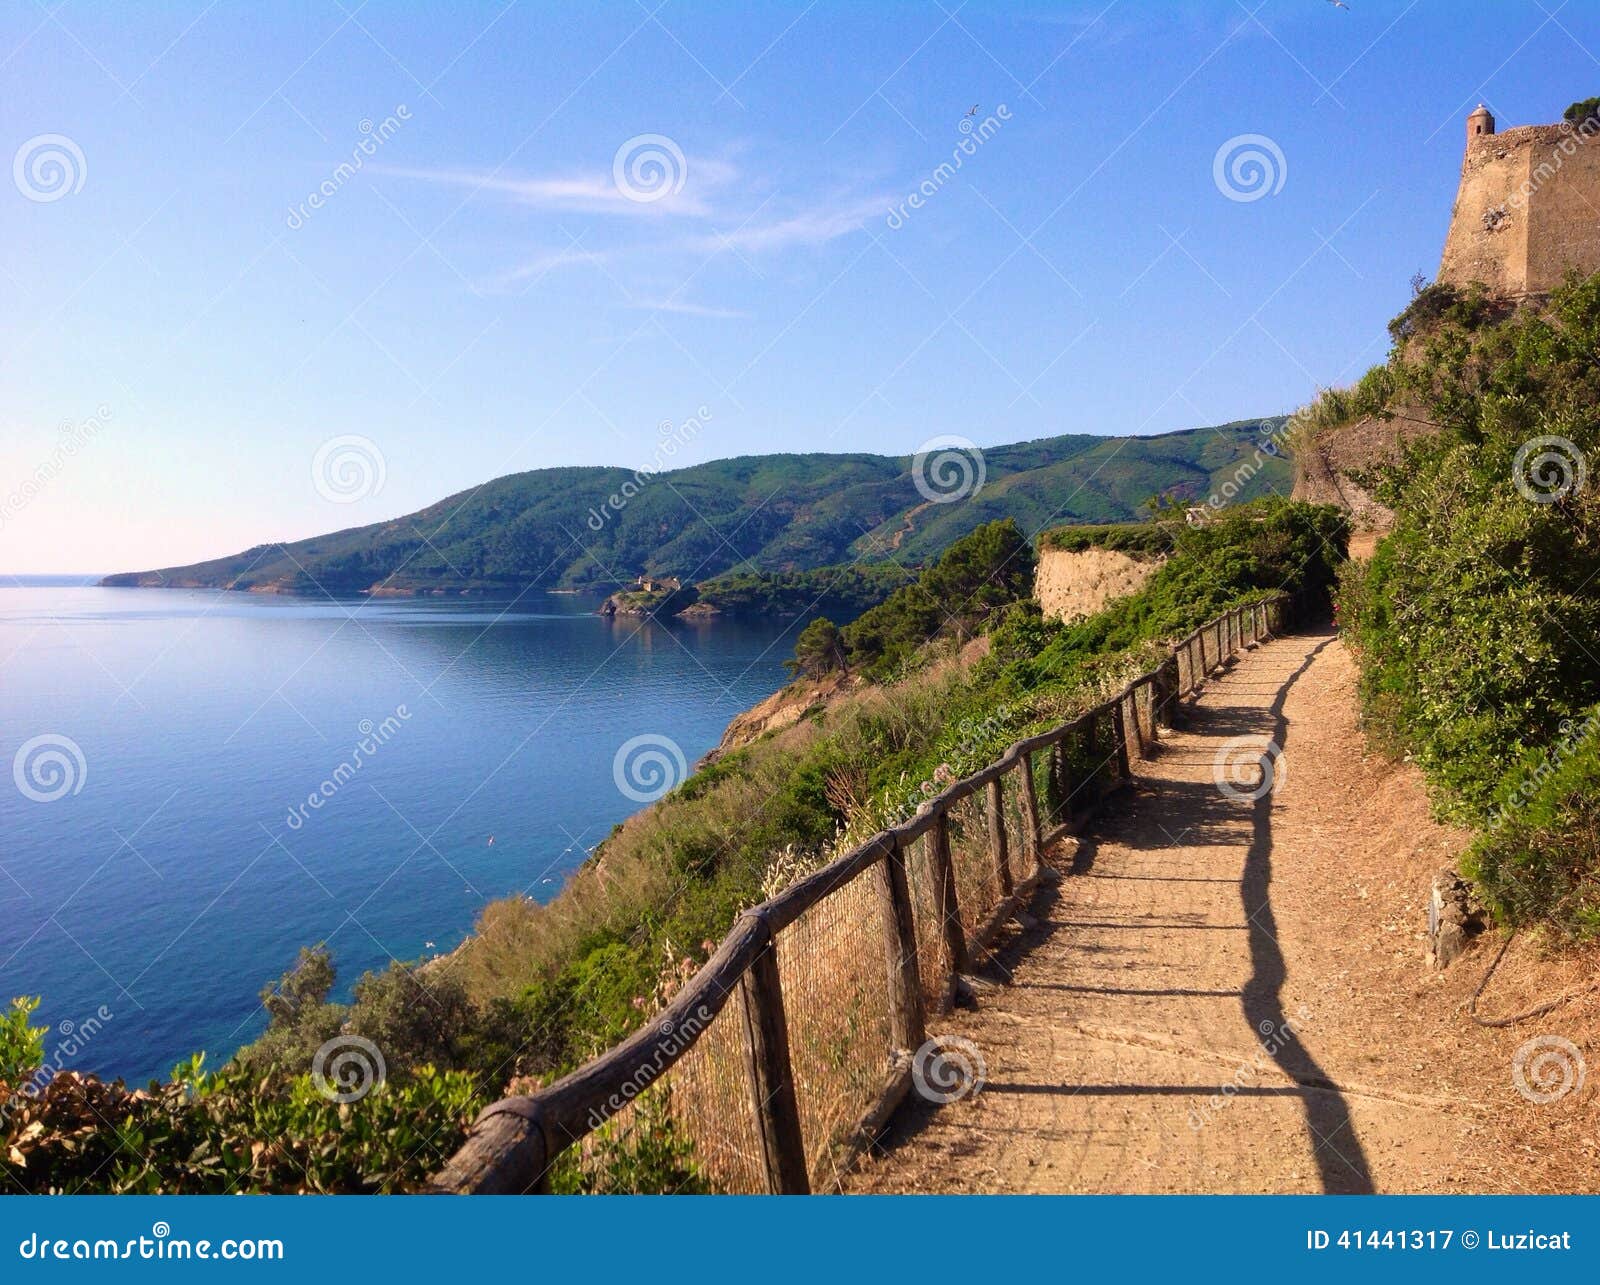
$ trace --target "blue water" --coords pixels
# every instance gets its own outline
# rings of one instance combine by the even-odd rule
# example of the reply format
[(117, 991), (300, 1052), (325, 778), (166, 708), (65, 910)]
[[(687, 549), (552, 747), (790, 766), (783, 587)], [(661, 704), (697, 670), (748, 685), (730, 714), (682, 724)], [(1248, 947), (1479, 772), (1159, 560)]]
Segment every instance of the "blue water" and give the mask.
[[(14, 582), (0, 589), (0, 1004), (19, 993), (43, 996), (39, 1019), (78, 1024), (106, 1009), (90, 1037), (68, 1041), (70, 1067), (143, 1080), (201, 1048), (215, 1065), (265, 1025), (257, 992), (291, 965), (300, 946), (326, 940), (335, 955), (342, 995), (363, 971), (446, 951), (463, 939), (486, 901), (519, 891), (546, 901), (613, 825), (641, 806), (614, 779), (614, 757), (632, 737), (670, 738), (690, 764), (716, 742), (730, 717), (779, 687), (797, 624), (657, 624), (594, 616), (594, 598), (538, 594), (508, 603), (418, 600), (326, 602), (203, 591), (116, 589)], [(655, 787), (646, 765), (624, 780), (637, 794)]]

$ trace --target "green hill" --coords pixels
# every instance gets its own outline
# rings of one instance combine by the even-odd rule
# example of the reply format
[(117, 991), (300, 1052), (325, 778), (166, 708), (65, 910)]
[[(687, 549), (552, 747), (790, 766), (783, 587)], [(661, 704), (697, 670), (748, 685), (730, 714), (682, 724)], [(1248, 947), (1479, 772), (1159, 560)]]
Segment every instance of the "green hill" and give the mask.
[[(731, 570), (794, 571), (859, 560), (925, 563), (982, 523), (1011, 516), (1030, 535), (1050, 525), (1129, 521), (1156, 492), (1201, 501), (1257, 454), (1260, 441), (1284, 421), (1270, 418), (1147, 437), (1063, 436), (983, 449), (984, 485), (959, 503), (928, 504), (913, 482), (911, 457), (811, 454), (740, 457), (642, 477), (619, 467), (548, 468), (502, 477), (402, 518), (185, 566), (108, 576), (105, 585), (224, 588), (293, 593), (419, 593), (617, 586), (642, 573), (699, 581)], [(1290, 489), (1290, 464), (1270, 457), (1238, 499)]]

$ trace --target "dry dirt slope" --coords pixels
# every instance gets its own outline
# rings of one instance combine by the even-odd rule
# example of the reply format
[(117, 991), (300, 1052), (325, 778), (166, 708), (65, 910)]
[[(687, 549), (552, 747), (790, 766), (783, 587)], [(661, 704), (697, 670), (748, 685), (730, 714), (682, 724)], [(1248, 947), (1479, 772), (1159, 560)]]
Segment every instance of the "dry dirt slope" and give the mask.
[[(1422, 964), (1426, 888), (1433, 872), (1460, 850), (1466, 836), (1431, 823), (1417, 775), (1366, 755), (1355, 718), (1353, 665), (1338, 638), (1326, 634), (1274, 640), (1209, 685), (1184, 731), (1168, 735), (1154, 760), (1138, 765), (1139, 789), (1115, 801), (1093, 838), (1055, 855), (1064, 878), (1035, 908), (1041, 923), (1012, 942), (988, 968), (1003, 984), (934, 1027), (977, 1044), (988, 1079), (979, 1092), (940, 1107), (914, 1101), (849, 1185), (868, 1191), (1237, 1192), (1593, 1191), (1600, 1189), (1594, 1085), (1539, 1106), (1515, 1091), (1511, 1067), (1516, 1048), (1536, 1034), (1571, 1038), (1600, 1075), (1595, 999), (1579, 960), (1540, 960), (1520, 942), (1485, 997), (1485, 1012), (1508, 1012), (1569, 987), (1583, 992), (1547, 1018), (1502, 1031), (1477, 1026), (1461, 1011), (1488, 962), (1483, 944), (1441, 976)], [(1213, 779), (1216, 754), (1232, 737), (1273, 738), (1284, 750), (1275, 789), (1258, 800), (1226, 797)]]

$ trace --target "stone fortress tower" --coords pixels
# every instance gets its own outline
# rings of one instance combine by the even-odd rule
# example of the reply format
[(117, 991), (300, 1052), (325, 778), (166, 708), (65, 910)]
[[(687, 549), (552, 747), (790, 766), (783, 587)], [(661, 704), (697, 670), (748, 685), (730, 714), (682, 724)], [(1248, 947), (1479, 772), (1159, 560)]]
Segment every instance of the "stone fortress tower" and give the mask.
[(1437, 279), (1459, 286), (1482, 281), (1495, 295), (1515, 299), (1549, 293), (1571, 268), (1587, 275), (1600, 271), (1600, 119), (1582, 123), (1519, 127), (1497, 134), (1494, 116), (1481, 104), (1467, 117), (1467, 136), (1460, 185)]

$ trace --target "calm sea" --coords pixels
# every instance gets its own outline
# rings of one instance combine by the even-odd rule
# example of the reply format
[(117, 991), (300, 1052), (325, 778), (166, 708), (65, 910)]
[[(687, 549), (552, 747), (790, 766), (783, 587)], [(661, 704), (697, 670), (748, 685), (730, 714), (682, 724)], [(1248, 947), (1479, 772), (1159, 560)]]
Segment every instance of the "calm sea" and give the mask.
[[(363, 971), (452, 949), (488, 900), (519, 891), (547, 901), (606, 832), (717, 741), (728, 720), (781, 685), (796, 625), (723, 623), (663, 626), (594, 616), (595, 598), (530, 593), (514, 603), (413, 600), (326, 602), (203, 591), (112, 589), (34, 581), (0, 587), (0, 924), (0, 1004), (19, 994), (43, 996), (41, 1011), (77, 1069), (143, 1080), (201, 1048), (214, 1066), (264, 1026), (257, 992), (292, 963), (300, 946), (326, 940), (335, 955), (341, 996)], [(62, 1036), (105, 1009), (90, 1037)]]

